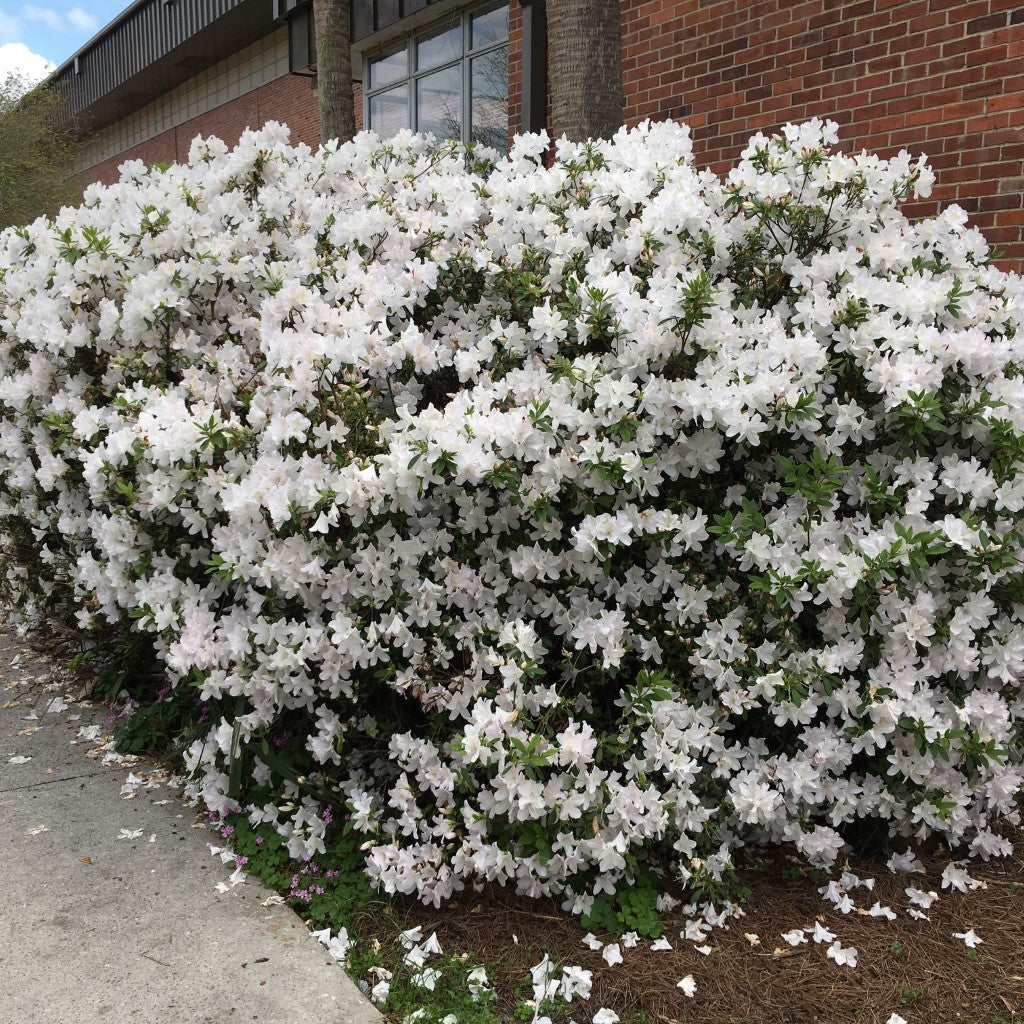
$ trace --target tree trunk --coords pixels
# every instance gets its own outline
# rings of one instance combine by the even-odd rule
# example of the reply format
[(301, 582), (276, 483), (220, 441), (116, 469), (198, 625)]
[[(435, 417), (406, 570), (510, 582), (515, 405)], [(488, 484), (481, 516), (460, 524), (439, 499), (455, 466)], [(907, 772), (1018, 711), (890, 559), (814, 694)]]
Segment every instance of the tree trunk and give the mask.
[(321, 142), (336, 139), (343, 143), (352, 139), (355, 134), (355, 119), (351, 61), (350, 0), (313, 0), (317, 69), (317, 91), (319, 110)]
[(620, 0), (547, 0), (548, 38), (548, 74), (551, 92), (553, 129), (555, 138), (565, 135), (572, 141), (582, 141), (589, 138), (609, 138), (623, 123), (624, 101), (621, 82), (621, 33)]

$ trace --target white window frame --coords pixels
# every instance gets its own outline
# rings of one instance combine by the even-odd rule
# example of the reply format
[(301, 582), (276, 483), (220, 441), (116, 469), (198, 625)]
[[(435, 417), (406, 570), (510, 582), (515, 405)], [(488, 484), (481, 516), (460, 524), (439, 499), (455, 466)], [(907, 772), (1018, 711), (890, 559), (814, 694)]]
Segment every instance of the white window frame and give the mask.
[[(417, 84), (419, 80), (449, 68), (459, 67), (461, 75), (461, 141), (468, 144), (472, 137), (472, 61), (502, 48), (509, 49), (509, 36), (496, 43), (472, 48), (472, 18), (510, 6), (507, 0), (499, 2), (490, 1), (477, 3), (456, 14), (440, 20), (408, 36), (401, 47), (391, 43), (363, 56), (363, 125), (370, 130), (376, 130), (370, 122), (370, 104), (373, 97), (391, 91), (404, 85), (407, 90), (407, 128), (414, 131), (419, 119)], [(420, 40), (456, 26), (461, 26), (462, 52), (460, 57), (420, 70), (416, 65), (416, 46)], [(370, 90), (370, 64), (382, 57), (400, 53), (406, 51), (406, 75)], [(506, 110), (508, 103), (508, 86), (506, 82)]]

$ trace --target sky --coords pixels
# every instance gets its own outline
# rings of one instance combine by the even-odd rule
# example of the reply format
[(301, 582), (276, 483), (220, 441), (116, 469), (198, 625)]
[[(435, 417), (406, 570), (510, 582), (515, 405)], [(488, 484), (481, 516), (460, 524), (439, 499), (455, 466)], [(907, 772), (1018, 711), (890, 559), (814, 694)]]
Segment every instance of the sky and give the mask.
[(77, 50), (101, 28), (129, 5), (130, 0), (39, 0), (35, 3), (23, 3), (18, 0), (0, 0), (0, 80), (13, 73), (32, 81), (40, 80)]

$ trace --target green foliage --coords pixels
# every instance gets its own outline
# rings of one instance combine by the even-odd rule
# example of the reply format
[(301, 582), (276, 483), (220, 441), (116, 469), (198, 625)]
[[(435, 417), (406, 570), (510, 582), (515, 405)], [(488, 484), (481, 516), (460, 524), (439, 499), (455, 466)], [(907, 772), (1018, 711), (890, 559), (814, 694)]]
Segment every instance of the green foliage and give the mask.
[[(393, 970), (389, 995), (383, 1008), (389, 1017), (395, 1020), (405, 1020), (417, 1010), (425, 1010), (419, 1024), (438, 1024), (451, 1014), (459, 1024), (501, 1024), (495, 1005), (496, 1000), (492, 994), (484, 993), (474, 1002), (467, 977), (471, 971), (479, 965), (472, 957), (446, 955), (430, 961), (429, 966), (441, 972), (434, 989), (430, 990), (412, 981), (413, 970), (397, 959), (388, 962), (388, 969)], [(533, 1011), (530, 1007), (526, 1022), (533, 1020)]]
[(480, 963), (471, 957), (448, 955), (431, 960), (429, 966), (441, 972), (432, 991), (412, 980), (417, 968), (406, 964), (398, 936), (401, 927), (389, 904), (373, 891), (362, 868), (363, 855), (358, 847), (363, 837), (342, 824), (331, 827), (326, 853), (306, 861), (296, 861), (288, 853), (286, 840), (269, 824), (253, 825), (244, 814), (232, 814), (225, 819), (220, 831), (248, 872), (258, 878), (265, 886), (286, 896), (298, 912), (311, 924), (338, 932), (342, 928), (358, 933), (364, 921), (372, 927), (373, 940), (358, 939), (349, 954), (348, 971), (356, 980), (379, 977), (378, 968), (391, 972), (389, 995), (383, 1009), (397, 1021), (422, 1008), (425, 1012), (420, 1021), (431, 1024), (453, 1013), (460, 1024), (500, 1024), (492, 991), (480, 991), (474, 1001), (468, 976)]
[(657, 914), (656, 905), (658, 895), (657, 878), (651, 871), (641, 870), (634, 882), (621, 885), (613, 894), (603, 893), (598, 894), (589, 913), (581, 917), (581, 925), (592, 931), (610, 932), (616, 934), (631, 931), (653, 938), (661, 937), (664, 927)]
[(12, 74), (0, 82), (0, 228), (25, 224), (44, 214), (52, 214), (74, 197), (74, 191), (67, 181), (74, 155), (73, 140), (66, 122), (62, 117), (60, 99), (52, 90), (42, 87), (28, 90), (27, 83)]
[(244, 814), (234, 814), (227, 817), (227, 827), (222, 829), (238, 856), (246, 859), (246, 870), (256, 875), (264, 885), (289, 897), (298, 911), (318, 927), (329, 927), (335, 931), (344, 926), (351, 928), (370, 907), (384, 902), (373, 891), (363, 869), (363, 855), (359, 849), (362, 836), (339, 827), (334, 828), (325, 853), (308, 861), (297, 861), (289, 855), (285, 839), (269, 824), (253, 825)]

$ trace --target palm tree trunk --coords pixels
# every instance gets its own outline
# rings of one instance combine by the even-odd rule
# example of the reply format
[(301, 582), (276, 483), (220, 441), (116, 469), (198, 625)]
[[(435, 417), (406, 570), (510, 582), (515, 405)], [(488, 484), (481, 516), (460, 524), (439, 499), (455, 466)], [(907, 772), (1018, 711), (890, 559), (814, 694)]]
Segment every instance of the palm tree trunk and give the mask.
[(620, 0), (547, 0), (548, 38), (548, 73), (551, 91), (553, 128), (555, 139), (565, 135), (572, 141), (582, 141), (588, 138), (609, 138), (623, 123), (624, 101), (621, 80), (621, 31)]
[(351, 140), (355, 134), (355, 119), (351, 61), (350, 0), (313, 0), (313, 6), (317, 63), (317, 92), (319, 109), (321, 142), (337, 139), (343, 142)]

